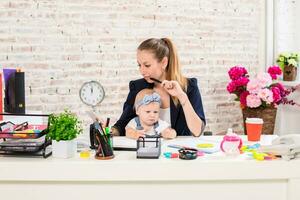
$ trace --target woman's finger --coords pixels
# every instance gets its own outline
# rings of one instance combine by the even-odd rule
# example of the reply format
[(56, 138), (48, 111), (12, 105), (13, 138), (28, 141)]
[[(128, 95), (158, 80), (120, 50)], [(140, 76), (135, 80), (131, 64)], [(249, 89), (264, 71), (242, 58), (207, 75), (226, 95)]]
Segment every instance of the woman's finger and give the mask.
[(162, 82), (163, 87), (166, 89), (173, 89), (173, 83), (170, 81), (165, 80), (165, 81)]
[(161, 81), (163, 82), (161, 83), (163, 87), (165, 87), (168, 81), (167, 80), (163, 80), (165, 81)]

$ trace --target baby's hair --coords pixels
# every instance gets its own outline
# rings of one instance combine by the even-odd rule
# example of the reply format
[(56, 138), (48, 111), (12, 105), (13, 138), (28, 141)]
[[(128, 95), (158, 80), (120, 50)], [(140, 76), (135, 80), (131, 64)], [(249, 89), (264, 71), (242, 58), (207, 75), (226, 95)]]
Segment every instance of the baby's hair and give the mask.
[(156, 99), (153, 101), (150, 102), (158, 102), (160, 105), (160, 97), (153, 89), (149, 89), (147, 88), (145, 89), (144, 89), (138, 92), (136, 96), (134, 106), (136, 110), (138, 106), (144, 105), (143, 101), (144, 99), (147, 95), (151, 96), (151, 95), (153, 96), (154, 95), (158, 96), (158, 99)]

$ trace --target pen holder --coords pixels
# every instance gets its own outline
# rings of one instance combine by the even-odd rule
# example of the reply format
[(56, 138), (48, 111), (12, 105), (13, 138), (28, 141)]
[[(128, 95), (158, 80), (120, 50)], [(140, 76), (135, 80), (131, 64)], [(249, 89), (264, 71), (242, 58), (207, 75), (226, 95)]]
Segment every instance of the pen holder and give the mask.
[(109, 134), (96, 134), (96, 144), (97, 142), (95, 158), (98, 159), (102, 160), (106, 160), (114, 158), (113, 147), (113, 136), (110, 132)]

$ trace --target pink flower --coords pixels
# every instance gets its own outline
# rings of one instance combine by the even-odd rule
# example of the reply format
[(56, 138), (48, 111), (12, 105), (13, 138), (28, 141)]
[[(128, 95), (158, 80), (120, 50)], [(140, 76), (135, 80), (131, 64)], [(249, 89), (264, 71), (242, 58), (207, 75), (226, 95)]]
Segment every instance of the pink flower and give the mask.
[(290, 91), (285, 88), (281, 83), (276, 83), (271, 87), (275, 87), (278, 88), (280, 92), (280, 96), (283, 97), (287, 96), (290, 92)]
[(253, 94), (249, 94), (246, 98), (247, 106), (251, 108), (255, 108), (259, 107), (262, 103), (261, 100), (257, 95)]
[(247, 90), (248, 90), (250, 94), (257, 94), (258, 92), (261, 88), (260, 82), (256, 79), (252, 79), (254, 80), (250, 80), (247, 85)]
[(268, 73), (259, 73), (255, 79), (249, 79), (248, 72), (244, 67), (240, 66), (233, 66), (228, 72), (231, 80), (227, 86), (228, 93), (232, 93), (237, 96), (236, 100), (239, 100), (241, 107), (243, 108), (247, 107), (252, 108), (275, 106), (282, 104), (288, 104), (293, 105), (297, 103), (293, 102), (286, 97), (295, 90), (300, 88), (300, 83), (298, 87), (293, 87), (290, 89), (286, 89), (282, 84), (278, 83), (272, 83), (272, 81), (276, 79), (278, 75), (282, 73), (280, 68), (277, 66), (272, 66), (268, 68)]
[(246, 75), (247, 74), (248, 74), (247, 70), (244, 67), (240, 66), (234, 66), (236, 67), (232, 67), (228, 72), (229, 75), (231, 80), (235, 80), (241, 77)]
[(246, 97), (247, 99), (247, 97), (250, 93), (247, 91), (243, 91), (240, 95), (240, 102), (242, 106), (246, 106), (247, 104)]
[(236, 84), (232, 81), (227, 85), (227, 90), (230, 94), (231, 93), (235, 92), (236, 88)]
[(246, 86), (249, 81), (249, 79), (245, 77), (241, 77), (235, 80), (232, 81), (236, 84), (235, 85), (239, 87), (240, 86)]
[(277, 75), (281, 75), (282, 72), (279, 66), (272, 66), (268, 68), (268, 72), (274, 81), (275, 80), (277, 79)]
[(272, 76), (271, 78), (270, 74), (266, 73), (259, 73), (257, 76), (257, 80), (258, 80), (262, 88), (270, 86), (272, 83)]
[(272, 90), (274, 102), (276, 103), (280, 102), (282, 98), (281, 99), (280, 89), (277, 87), (272, 87), (271, 90)]
[(258, 94), (257, 94), (259, 98), (260, 98), (268, 104), (272, 103), (273, 101), (273, 95), (272, 91), (266, 88), (259, 90)]

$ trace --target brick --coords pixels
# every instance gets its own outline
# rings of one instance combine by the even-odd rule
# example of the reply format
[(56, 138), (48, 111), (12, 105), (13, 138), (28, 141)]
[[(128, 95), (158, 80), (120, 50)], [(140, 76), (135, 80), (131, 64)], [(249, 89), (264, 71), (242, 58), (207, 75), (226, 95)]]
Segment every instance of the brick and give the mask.
[[(22, 67), (26, 74), (26, 107), (31, 110), (41, 110), (46, 113), (61, 111), (65, 108), (70, 108), (73, 112), (77, 113), (84, 122), (85, 130), (90, 121), (84, 112), (92, 109), (80, 102), (79, 91), (82, 84), (87, 81), (94, 80), (101, 82), (106, 92), (106, 96), (103, 102), (94, 109), (103, 117), (110, 116), (112, 123), (120, 116), (123, 104), (128, 93), (128, 84), (130, 80), (140, 78), (136, 60), (136, 49), (139, 43), (149, 37), (168, 37), (172, 38), (178, 49), (183, 72), (187, 77), (197, 77), (204, 104), (208, 124), (206, 129), (218, 133), (227, 130), (229, 125), (238, 130), (242, 130), (241, 119), (238, 104), (234, 103), (226, 90), (228, 78), (227, 71), (231, 66), (239, 64), (247, 66), (251, 74), (259, 71), (260, 17), (264, 11), (263, 3), (258, 0), (249, 1), (241, 0), (230, 1), (224, 0), (205, 1), (201, 0), (191, 1), (146, 1), (142, 4), (134, 0), (119, 1), (75, 0), (53, 1), (49, 0), (37, 1), (20, 1), (2, 0), (0, 4), (0, 57), (1, 63), (0, 68), (7, 67)], [(226, 119), (221, 118), (220, 113), (224, 115)]]

